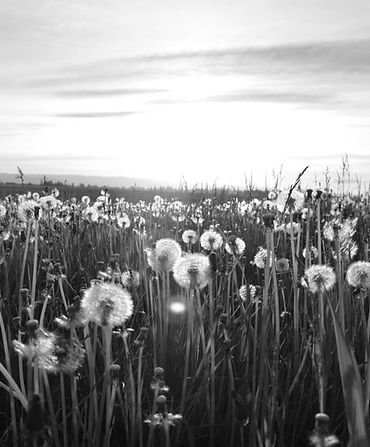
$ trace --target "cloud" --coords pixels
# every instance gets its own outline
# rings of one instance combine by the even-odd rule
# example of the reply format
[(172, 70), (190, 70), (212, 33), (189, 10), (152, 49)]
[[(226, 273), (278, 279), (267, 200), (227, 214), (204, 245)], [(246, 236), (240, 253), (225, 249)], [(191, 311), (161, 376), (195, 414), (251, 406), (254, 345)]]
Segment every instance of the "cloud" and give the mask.
[(101, 60), (61, 69), (53, 73), (52, 77), (47, 77), (38, 81), (40, 85), (49, 83), (53, 85), (57, 83), (78, 83), (87, 80), (121, 79), (128, 77), (155, 77), (162, 76), (164, 72), (168, 75), (184, 75), (199, 72), (222, 75), (235, 73), (272, 75), (279, 76), (290, 74), (311, 75), (324, 75), (330, 73), (367, 74), (370, 68), (370, 40), (354, 40), (350, 41), (318, 42), (303, 44), (291, 44), (263, 47), (229, 48), (229, 49), (161, 54), (124, 58)]
[[(66, 67), (39, 76), (37, 80), (28, 80), (24, 87), (45, 95), (55, 95), (65, 100), (74, 99), (97, 99), (142, 96), (140, 100), (152, 104), (167, 104), (202, 101), (217, 102), (253, 101), (262, 102), (281, 102), (307, 105), (311, 107), (365, 112), (370, 106), (370, 79), (367, 75), (370, 71), (370, 40), (354, 40), (350, 41), (319, 42), (261, 47), (235, 48), (194, 52), (185, 52), (169, 54), (159, 54), (126, 58), (101, 59), (88, 63)], [(190, 84), (203, 76), (210, 77), (217, 81), (232, 77), (238, 79), (238, 86), (231, 83), (225, 88), (196, 96), (175, 90), (174, 84), (180, 79)], [(66, 118), (96, 118), (127, 115), (126, 111), (100, 113), (69, 113), (57, 115)], [(114, 83), (114, 88), (107, 87), (108, 83)], [(163, 81), (169, 81), (167, 86)]]
[(158, 89), (130, 88), (114, 88), (108, 89), (103, 87), (101, 88), (89, 89), (85, 89), (63, 90), (53, 91), (52, 94), (63, 97), (70, 98), (85, 98), (102, 97), (119, 96), (138, 95), (142, 95), (160, 93), (165, 92), (165, 90)]
[(115, 112), (84, 112), (62, 113), (53, 115), (56, 117), (63, 118), (102, 118), (123, 117), (128, 116), (133, 114), (137, 112), (117, 111), (113, 111)]

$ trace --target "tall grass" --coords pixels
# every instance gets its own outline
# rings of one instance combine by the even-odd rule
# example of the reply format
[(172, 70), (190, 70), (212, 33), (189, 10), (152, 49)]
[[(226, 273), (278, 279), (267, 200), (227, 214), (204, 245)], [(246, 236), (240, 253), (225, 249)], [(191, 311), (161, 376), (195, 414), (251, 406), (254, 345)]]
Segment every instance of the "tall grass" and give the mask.
[[(53, 199), (47, 204), (24, 197), (9, 197), (2, 202), (0, 245), (1, 341), (0, 364), (1, 408), (5, 423), (0, 434), (3, 445), (107, 446), (111, 445), (146, 446), (287, 446), (307, 445), (334, 432), (344, 445), (368, 445), (368, 417), (370, 390), (369, 346), (368, 337), (370, 325), (368, 288), (349, 286), (345, 279), (349, 265), (356, 260), (368, 260), (369, 212), (368, 196), (345, 197), (342, 193), (331, 198), (330, 191), (306, 193), (302, 206), (290, 202), (297, 184), (290, 189), (283, 205), (272, 195), (270, 201), (208, 198), (197, 202), (181, 203), (162, 201), (130, 203), (123, 200), (112, 202), (106, 193), (94, 203)], [(201, 252), (209, 258), (212, 270), (206, 287), (180, 287), (170, 270), (157, 271), (147, 263), (147, 251), (161, 238), (175, 239), (185, 253)], [(134, 312), (126, 322), (117, 326), (87, 321), (79, 305), (93, 282), (116, 284), (130, 293), (134, 301)], [(329, 264), (336, 272), (337, 282), (333, 290), (315, 294), (305, 284), (305, 271), (314, 264)], [(181, 237), (185, 229), (194, 229), (198, 236), (211, 227), (223, 238), (221, 248), (206, 250), (199, 241), (185, 243)], [(330, 432), (324, 433), (315, 423), (316, 413), (326, 413), (330, 418)], [(244, 253), (225, 250), (237, 236), (247, 244)], [(46, 420), (41, 427), (30, 418), (36, 404)], [(266, 248), (262, 266), (255, 257), (260, 247)], [(355, 240), (359, 246), (356, 254), (351, 248)], [(135, 284), (133, 272), (138, 272), (139, 281)], [(328, 228), (333, 231), (333, 238), (328, 237)]]

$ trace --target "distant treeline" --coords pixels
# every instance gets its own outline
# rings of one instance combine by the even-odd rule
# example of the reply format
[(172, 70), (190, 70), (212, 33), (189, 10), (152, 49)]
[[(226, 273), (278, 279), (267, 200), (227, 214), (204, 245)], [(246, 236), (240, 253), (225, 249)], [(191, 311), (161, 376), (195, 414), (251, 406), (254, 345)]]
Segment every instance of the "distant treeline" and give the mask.
[(148, 202), (152, 201), (157, 194), (165, 199), (173, 199), (175, 198), (184, 202), (197, 202), (205, 198), (215, 197), (220, 201), (225, 201), (232, 197), (236, 197), (241, 200), (247, 200), (266, 197), (266, 191), (254, 189), (246, 190), (225, 187), (221, 188), (209, 187), (193, 189), (187, 188), (159, 187), (145, 188), (134, 186), (129, 188), (123, 187), (109, 187), (93, 185), (70, 185), (59, 182), (50, 182), (40, 185), (30, 184), (0, 183), (0, 198), (4, 198), (9, 195), (26, 194), (28, 191), (46, 195), (51, 194), (53, 189), (57, 188), (59, 192), (59, 198), (62, 200), (68, 200), (74, 197), (80, 200), (84, 195), (88, 196), (93, 200), (100, 195), (102, 191), (109, 193), (112, 200), (119, 198), (124, 198), (128, 201), (134, 203), (141, 200)]

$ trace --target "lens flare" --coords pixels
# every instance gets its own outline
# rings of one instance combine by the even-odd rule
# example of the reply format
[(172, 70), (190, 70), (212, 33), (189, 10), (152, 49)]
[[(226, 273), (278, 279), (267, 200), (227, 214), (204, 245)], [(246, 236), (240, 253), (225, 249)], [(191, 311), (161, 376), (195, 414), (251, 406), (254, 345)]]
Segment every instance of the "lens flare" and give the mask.
[(176, 302), (172, 302), (169, 307), (171, 312), (176, 314), (180, 314), (185, 312), (186, 307), (184, 303), (183, 302), (175, 301)]

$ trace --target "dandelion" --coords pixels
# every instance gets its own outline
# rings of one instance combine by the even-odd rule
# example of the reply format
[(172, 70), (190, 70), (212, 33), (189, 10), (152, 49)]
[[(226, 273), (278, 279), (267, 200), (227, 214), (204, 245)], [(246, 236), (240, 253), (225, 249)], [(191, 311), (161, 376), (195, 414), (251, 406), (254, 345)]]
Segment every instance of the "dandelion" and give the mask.
[(370, 288), (370, 262), (359, 261), (351, 264), (348, 268), (346, 276), (347, 281), (351, 286), (355, 287), (366, 288)]
[(168, 210), (170, 213), (173, 220), (176, 221), (180, 222), (184, 221), (186, 217), (185, 212), (186, 212), (186, 208), (184, 204), (180, 201), (175, 201), (169, 205)]
[(0, 219), (4, 218), (6, 214), (6, 209), (4, 205), (0, 204)]
[(44, 210), (49, 210), (56, 207), (57, 205), (57, 200), (53, 195), (50, 195), (46, 196), (39, 198), (39, 203)]
[(336, 281), (336, 276), (333, 269), (326, 265), (313, 265), (306, 270), (305, 273), (309, 290), (313, 293), (322, 292), (331, 290), (334, 286)]
[(39, 206), (37, 202), (33, 200), (25, 200), (19, 204), (17, 211), (17, 216), (20, 221), (25, 222), (29, 219), (33, 217), (35, 214), (35, 208)]
[(309, 437), (310, 445), (317, 447), (330, 447), (339, 446), (340, 443), (336, 435), (331, 434), (329, 430), (329, 420), (330, 420), (328, 415), (324, 413), (319, 413), (315, 415), (315, 428), (313, 432)]
[(188, 229), (189, 230), (185, 230), (182, 235), (182, 239), (184, 242), (184, 243), (192, 245), (195, 244), (198, 239), (198, 235), (197, 234), (194, 230)]
[(295, 222), (290, 222), (286, 224), (285, 228), (287, 233), (290, 234), (296, 234), (300, 231), (301, 227), (301, 226), (299, 223)]
[(125, 272), (122, 273), (121, 278), (122, 285), (126, 287), (138, 287), (140, 282), (140, 276), (139, 272), (130, 269), (129, 271)]
[(296, 212), (302, 209), (304, 205), (305, 198), (303, 193), (294, 189), (293, 191), (287, 190), (283, 191), (278, 195), (277, 200), (277, 208), (279, 212), (290, 211)]
[(129, 228), (130, 226), (130, 220), (127, 214), (123, 212), (117, 217), (117, 225), (121, 228)]
[(99, 214), (96, 208), (88, 206), (87, 208), (82, 211), (82, 215), (86, 220), (90, 220), (91, 222), (95, 222), (98, 220), (99, 216)]
[(82, 365), (85, 355), (85, 351), (80, 342), (77, 338), (72, 338), (72, 340), (68, 340), (60, 339), (60, 340), (56, 347), (55, 353), (56, 361), (54, 367), (54, 372), (60, 372), (66, 374), (72, 374), (76, 372)]
[(273, 209), (275, 205), (275, 203), (270, 200), (264, 200), (262, 204), (262, 208), (268, 210), (268, 211)]
[(248, 289), (246, 285), (242, 285), (239, 289), (239, 295), (240, 299), (244, 302), (246, 302), (248, 298)]
[(83, 298), (81, 302), (81, 309), (86, 320), (102, 325), (118, 326), (124, 324), (128, 318), (130, 318), (133, 312), (133, 302), (130, 293), (121, 286), (111, 283), (94, 282), (91, 287), (85, 290)]
[(221, 246), (223, 241), (221, 235), (213, 230), (207, 230), (201, 235), (200, 239), (200, 243), (202, 247), (206, 250), (211, 251), (219, 249)]
[(251, 284), (250, 286), (249, 284), (249, 293), (251, 301), (254, 304), (262, 302), (261, 297), (262, 293), (262, 289), (261, 286)]
[[(18, 340), (13, 340), (13, 347), (16, 352), (22, 356), (30, 360), (36, 366), (48, 370), (52, 370), (56, 362), (56, 358), (54, 354), (56, 339), (55, 334), (39, 328), (33, 328), (29, 336), (29, 339), (27, 343), (23, 343)], [(30, 323), (34, 322), (30, 319)]]
[(171, 271), (176, 261), (181, 255), (181, 248), (179, 244), (173, 239), (165, 238), (157, 241), (154, 250), (147, 249), (147, 258), (149, 266), (154, 270), (158, 272), (162, 272)]
[[(255, 264), (258, 268), (263, 269), (264, 269), (266, 265), (267, 255), (267, 250), (262, 247), (259, 247), (259, 249), (257, 253), (255, 254), (253, 264)], [(272, 253), (270, 253), (270, 268), (272, 264)]]
[(275, 265), (276, 267), (277, 272), (285, 272), (289, 271), (290, 267), (289, 259), (285, 258), (281, 258), (277, 260)]
[(85, 197), (84, 195), (81, 199), (81, 202), (86, 206), (88, 206), (91, 200), (90, 197), (85, 195)]
[[(311, 259), (317, 259), (318, 255), (318, 249), (314, 246), (310, 246), (309, 252), (310, 250), (310, 255)], [(303, 257), (306, 258), (306, 248), (304, 248), (302, 252)]]
[(333, 241), (334, 239), (334, 229), (332, 224), (328, 222), (326, 222), (323, 228), (323, 235), (326, 240)]
[(180, 286), (188, 289), (192, 287), (202, 289), (208, 284), (210, 277), (210, 262), (208, 257), (202, 254), (189, 254), (178, 259), (175, 264), (173, 270), (174, 274), (174, 278)]
[(193, 212), (193, 216), (192, 214), (191, 219), (195, 225), (202, 225), (204, 221), (203, 215), (202, 208), (198, 207), (196, 207)]
[(160, 196), (159, 195), (155, 195), (153, 199), (154, 203), (155, 203), (159, 205), (163, 205), (164, 203), (164, 199)]
[(241, 238), (233, 236), (229, 236), (229, 243), (225, 244), (225, 248), (228, 253), (231, 254), (242, 255), (244, 252), (246, 245), (244, 241)]
[(174, 426), (178, 424), (178, 423), (182, 421), (182, 415), (178, 414), (174, 414), (170, 412), (168, 413), (163, 413), (159, 412), (151, 415), (146, 419), (145, 418), (144, 423), (146, 423), (154, 427), (161, 427), (167, 425)]

